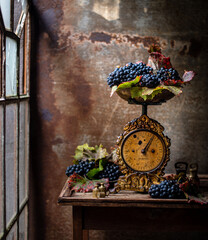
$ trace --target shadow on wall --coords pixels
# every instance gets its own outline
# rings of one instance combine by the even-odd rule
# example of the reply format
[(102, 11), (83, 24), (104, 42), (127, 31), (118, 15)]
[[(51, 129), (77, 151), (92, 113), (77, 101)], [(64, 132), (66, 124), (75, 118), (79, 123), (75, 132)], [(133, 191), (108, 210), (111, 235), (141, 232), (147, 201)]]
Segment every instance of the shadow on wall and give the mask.
[(30, 87), (31, 91), (30, 94), (31, 98), (30, 105), (30, 118), (31, 122), (30, 129), (30, 170), (29, 179), (30, 183), (29, 192), (29, 239), (44, 239), (44, 228), (45, 224), (44, 213), (44, 207), (41, 195), (43, 194), (42, 183), (38, 180), (43, 178), (43, 176), (40, 159), (41, 159), (41, 151), (39, 151), (41, 145), (41, 141), (43, 134), (40, 118), (40, 114), (38, 110), (38, 102), (37, 98), (38, 92), (38, 87), (36, 79), (38, 78), (38, 69), (39, 69), (37, 53), (39, 46), (39, 25), (37, 19), (39, 20), (37, 10), (32, 6), (30, 6), (31, 14), (31, 53), (30, 80), (31, 78)]

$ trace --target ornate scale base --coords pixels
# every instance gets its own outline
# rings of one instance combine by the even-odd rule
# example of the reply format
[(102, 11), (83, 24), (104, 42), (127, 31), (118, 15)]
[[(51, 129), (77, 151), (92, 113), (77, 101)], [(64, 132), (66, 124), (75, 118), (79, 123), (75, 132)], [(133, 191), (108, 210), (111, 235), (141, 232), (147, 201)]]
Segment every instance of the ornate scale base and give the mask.
[(115, 185), (114, 190), (113, 188), (113, 193), (117, 193), (122, 190), (135, 191), (147, 193), (149, 189), (152, 184), (158, 184), (163, 180), (162, 176), (159, 176), (155, 174), (145, 174), (133, 173), (128, 175), (122, 176), (120, 177)]
[[(170, 139), (163, 135), (164, 127), (155, 120), (151, 119), (145, 114), (135, 119), (130, 122), (124, 127), (124, 131), (118, 138), (117, 142), (118, 148), (117, 147), (118, 162), (121, 171), (123, 175), (119, 178), (112, 193), (116, 193), (122, 190), (129, 190), (143, 192), (147, 192), (151, 185), (159, 183), (163, 180), (164, 169), (170, 159)], [(147, 113), (147, 110), (143, 108), (143, 113)]]

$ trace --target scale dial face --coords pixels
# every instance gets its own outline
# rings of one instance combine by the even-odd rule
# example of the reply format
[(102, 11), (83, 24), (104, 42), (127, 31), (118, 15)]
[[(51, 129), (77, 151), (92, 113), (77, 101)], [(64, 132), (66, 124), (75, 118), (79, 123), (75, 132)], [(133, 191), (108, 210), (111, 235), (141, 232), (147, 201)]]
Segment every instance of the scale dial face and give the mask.
[(165, 144), (162, 138), (156, 133), (152, 131), (143, 129), (141, 130), (136, 130), (132, 132), (129, 133), (124, 139), (121, 145), (121, 156), (126, 165), (134, 171), (143, 173), (146, 172), (152, 172), (158, 168), (163, 163), (165, 156), (166, 151)]

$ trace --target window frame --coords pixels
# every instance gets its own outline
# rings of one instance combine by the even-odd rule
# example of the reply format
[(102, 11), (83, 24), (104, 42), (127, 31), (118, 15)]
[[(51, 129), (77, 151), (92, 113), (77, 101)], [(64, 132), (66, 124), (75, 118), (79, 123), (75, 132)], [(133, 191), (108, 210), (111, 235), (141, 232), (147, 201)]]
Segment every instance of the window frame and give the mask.
[[(0, 78), (0, 107), (2, 107), (3, 117), (3, 136), (1, 136), (3, 144), (2, 149), (2, 173), (0, 173), (0, 179), (4, 179), (0, 184), (2, 185), (3, 193), (2, 199), (3, 207), (3, 232), (0, 231), (0, 240), (6, 239), (9, 234), (14, 226), (17, 226), (16, 229), (17, 240), (19, 239), (19, 221), (21, 214), (25, 213), (26, 217), (27, 231), (26, 235), (28, 240), (28, 232), (29, 228), (28, 219), (29, 184), (29, 134), (30, 114), (29, 116), (30, 109), (29, 104), (30, 96), (29, 87), (30, 89), (29, 83), (31, 40), (31, 29), (29, 5), (31, 3), (27, 0), (27, 7), (26, 12), (22, 11), (20, 15), (18, 24), (16, 29), (14, 29), (14, 0), (10, 0), (11, 7), (10, 12), (11, 16), (10, 21), (10, 30), (4, 27), (3, 15), (0, 9), (0, 36), (1, 34), (0, 43), (0, 63), (1, 67)], [(6, 160), (6, 107), (11, 104), (16, 104), (16, 113), (17, 119), (16, 126), (16, 145), (17, 143), (15, 160), (16, 165), (15, 167), (16, 175), (15, 182), (16, 196), (14, 195), (16, 199), (15, 206), (14, 214), (8, 223), (6, 221)], [(16, 85), (17, 95), (13, 96), (6, 96), (6, 38), (8, 37), (15, 40), (17, 44), (17, 75), (16, 80), (17, 86)], [(25, 196), (21, 203), (20, 202), (20, 150), (20, 118), (23, 116), (20, 116), (20, 105), (24, 103), (24, 106), (27, 106), (26, 117), (28, 121), (24, 130), (27, 137), (27, 149), (25, 159), (24, 157), (25, 169), (24, 174), (26, 183)], [(22, 32), (24, 34), (23, 55), (22, 59), (23, 63), (23, 77), (20, 81), (20, 41)], [(23, 84), (22, 89), (22, 93), (20, 93), (20, 83)], [(17, 27), (21, 24), (20, 28)]]

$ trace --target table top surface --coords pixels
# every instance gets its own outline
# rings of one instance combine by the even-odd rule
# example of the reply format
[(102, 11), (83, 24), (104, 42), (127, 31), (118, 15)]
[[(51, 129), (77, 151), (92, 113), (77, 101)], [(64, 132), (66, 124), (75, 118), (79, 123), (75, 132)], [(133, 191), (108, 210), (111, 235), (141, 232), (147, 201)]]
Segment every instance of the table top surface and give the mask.
[[(58, 203), (61, 205), (82, 206), (97, 207), (138, 207), (161, 208), (208, 208), (208, 204), (191, 203), (186, 199), (158, 199), (152, 198), (147, 194), (129, 191), (122, 191), (116, 194), (111, 194), (103, 198), (93, 198), (92, 193), (75, 193), (70, 197), (70, 192), (68, 186), (68, 180), (67, 180), (58, 198)], [(208, 200), (207, 182), (208, 184), (208, 175), (201, 175), (200, 178), (202, 187), (206, 190), (202, 192)]]

